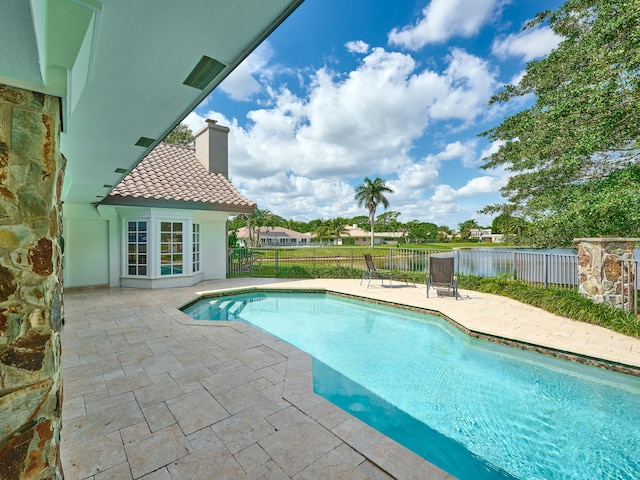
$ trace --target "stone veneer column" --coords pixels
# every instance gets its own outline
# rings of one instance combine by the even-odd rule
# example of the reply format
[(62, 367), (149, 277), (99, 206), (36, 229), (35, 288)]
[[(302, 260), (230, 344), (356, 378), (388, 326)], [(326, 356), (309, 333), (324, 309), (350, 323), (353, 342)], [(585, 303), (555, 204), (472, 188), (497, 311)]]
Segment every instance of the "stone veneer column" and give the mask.
[(61, 212), (60, 197), (65, 161), (59, 151), (60, 102), (58, 98), (6, 86), (0, 84), (0, 479), (46, 479), (63, 478), (59, 455), (62, 399), (60, 364), (61, 296)]
[(591, 299), (596, 303), (610, 303), (619, 307), (623, 307), (622, 282), (623, 265), (618, 261), (619, 257), (633, 259), (635, 244), (640, 239), (636, 238), (578, 238), (573, 240), (578, 243), (578, 264), (579, 292), (584, 296)]

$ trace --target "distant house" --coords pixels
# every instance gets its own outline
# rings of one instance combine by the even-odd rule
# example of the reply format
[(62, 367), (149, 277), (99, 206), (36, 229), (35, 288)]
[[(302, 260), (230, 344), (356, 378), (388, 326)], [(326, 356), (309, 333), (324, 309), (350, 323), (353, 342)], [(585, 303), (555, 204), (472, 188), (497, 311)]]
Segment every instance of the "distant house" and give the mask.
[[(302, 233), (281, 227), (262, 227), (260, 230), (259, 246), (279, 246), (283, 247), (290, 246), (308, 246), (312, 237), (311, 233)], [(250, 242), (249, 227), (242, 227), (236, 231), (236, 235), (240, 243), (245, 246), (249, 246)]]
[[(341, 245), (343, 242), (343, 238), (349, 238), (353, 239), (355, 245), (371, 245), (371, 234), (370, 230), (365, 230), (355, 225), (345, 226), (345, 232), (341, 234), (341, 238), (337, 238), (337, 244)], [(405, 232), (376, 232), (374, 234), (374, 244), (396, 243), (401, 239), (405, 237)]]
[(479, 240), (477, 241), (488, 243), (499, 243), (503, 241), (503, 234), (493, 234), (492, 229), (470, 229), (470, 239)]
[(64, 208), (65, 257), (64, 275), (66, 287), (77, 287), (102, 285), (152, 288), (194, 285), (202, 280), (226, 278), (226, 222), (229, 216), (253, 211), (256, 205), (241, 195), (228, 180), (227, 137), (229, 129), (207, 119), (206, 127), (196, 133), (195, 149), (160, 143), (118, 184), (104, 200), (94, 206), (69, 205)]

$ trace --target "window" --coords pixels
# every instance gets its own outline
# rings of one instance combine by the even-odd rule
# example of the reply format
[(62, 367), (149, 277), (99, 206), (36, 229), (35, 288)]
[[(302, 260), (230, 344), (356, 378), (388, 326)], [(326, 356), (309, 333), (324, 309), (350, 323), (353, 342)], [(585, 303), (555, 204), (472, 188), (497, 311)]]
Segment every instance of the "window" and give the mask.
[(194, 223), (186, 216), (172, 216), (154, 217), (154, 212), (140, 212), (148, 214), (123, 219), (124, 236), (122, 246), (123, 257), (121, 267), (122, 277), (126, 277), (127, 286), (140, 284), (149, 285), (153, 284), (156, 279), (164, 279), (157, 284), (162, 285), (174, 284), (177, 279), (173, 278), (182, 276), (200, 278), (204, 268), (202, 253), (202, 224)]
[(128, 252), (127, 263), (127, 271), (128, 275), (141, 276), (147, 276), (147, 221), (129, 221), (128, 225), (127, 254)]
[(192, 272), (200, 272), (200, 224), (193, 224), (192, 229)]
[(160, 222), (160, 275), (175, 275), (183, 273), (183, 224), (180, 222)]

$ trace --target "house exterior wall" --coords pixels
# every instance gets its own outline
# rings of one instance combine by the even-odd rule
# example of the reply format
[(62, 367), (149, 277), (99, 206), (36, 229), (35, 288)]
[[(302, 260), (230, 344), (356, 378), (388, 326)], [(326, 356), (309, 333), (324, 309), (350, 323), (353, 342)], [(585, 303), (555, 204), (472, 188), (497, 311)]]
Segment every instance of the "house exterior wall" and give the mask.
[(221, 212), (196, 212), (195, 219), (201, 226), (202, 238), (201, 247), (203, 259), (203, 280), (225, 279), (227, 271), (227, 238), (226, 221), (229, 215)]
[(0, 426), (0, 478), (14, 479), (39, 478), (60, 478), (62, 474), (59, 453), (62, 403), (60, 353), (60, 332), (62, 325), (62, 282), (60, 277), (62, 258), (60, 243), (61, 228), (60, 201), (65, 161), (59, 151), (60, 103), (58, 98), (6, 86), (0, 85)]
[(106, 286), (110, 285), (110, 231), (114, 228), (109, 218), (102, 217), (96, 208), (90, 205), (83, 205), (65, 204), (63, 209), (64, 229), (64, 260), (63, 267), (65, 287), (69, 288), (78, 287), (87, 287)]
[[(205, 280), (226, 278), (226, 221), (229, 213), (222, 212), (136, 207), (118, 207), (107, 205), (100, 206), (64, 204), (64, 243), (65, 247), (64, 262), (64, 278), (66, 288), (111, 287), (163, 288), (190, 286)], [(161, 276), (156, 264), (146, 277), (133, 277), (126, 274), (125, 256), (126, 252), (126, 221), (135, 219), (150, 219), (150, 242), (157, 238), (159, 233), (156, 229), (159, 221), (171, 221), (184, 222), (190, 230), (194, 222), (200, 225), (201, 268), (199, 272), (189, 272), (182, 275)], [(184, 240), (185, 251), (191, 252), (193, 238), (185, 233)], [(185, 265), (191, 263), (192, 257), (185, 252)], [(158, 244), (153, 244), (154, 255), (158, 255)]]

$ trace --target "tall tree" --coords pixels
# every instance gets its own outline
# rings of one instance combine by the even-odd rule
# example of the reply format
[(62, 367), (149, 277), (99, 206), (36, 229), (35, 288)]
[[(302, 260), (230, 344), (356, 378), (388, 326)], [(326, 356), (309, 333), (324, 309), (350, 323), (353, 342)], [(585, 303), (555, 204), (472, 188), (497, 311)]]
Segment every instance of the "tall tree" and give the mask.
[(301, 222), (297, 222), (293, 219), (288, 219), (283, 226), (288, 229), (291, 230), (295, 231), (299, 231), (299, 223)]
[[(488, 160), (482, 168), (502, 167), (515, 173), (501, 191), (508, 203), (484, 207), (483, 213), (509, 213), (533, 222), (534, 245), (569, 245), (574, 236), (595, 236), (599, 235), (636, 236), (640, 233), (640, 217), (637, 213), (640, 202), (640, 171), (635, 166), (640, 158), (640, 48), (640, 3), (636, 0), (568, 0), (556, 11), (547, 11), (538, 15), (527, 27), (532, 28), (545, 22), (563, 39), (558, 47), (546, 57), (529, 63), (520, 84), (507, 86), (491, 99), (490, 103), (503, 103), (532, 94), (537, 98), (533, 106), (506, 119), (498, 126), (482, 134), (490, 139), (505, 142)], [(610, 220), (613, 214), (617, 218), (614, 226)]]
[(444, 230), (438, 230), (436, 238), (437, 241), (441, 243), (446, 243), (450, 241), (449, 234), (450, 233)]
[(346, 233), (346, 219), (339, 217), (327, 220), (327, 225), (329, 228), (331, 236), (337, 238), (341, 238), (342, 234)]
[(245, 214), (240, 214), (227, 221), (227, 227), (228, 231), (232, 231), (237, 230), (242, 227), (246, 225), (247, 221), (247, 215)]
[(180, 123), (175, 127), (173, 131), (168, 134), (163, 141), (170, 144), (185, 146), (193, 146), (195, 141), (193, 133), (189, 127), (185, 123)]
[(468, 240), (471, 235), (471, 229), (476, 229), (480, 228), (476, 220), (470, 219), (459, 224), (460, 234), (460, 238), (463, 240)]
[(512, 241), (518, 244), (532, 244), (527, 240), (529, 232), (527, 229), (527, 224), (525, 220), (521, 218), (513, 216), (509, 213), (505, 212), (495, 217), (492, 222), (492, 233), (500, 233), (504, 235), (505, 241)]
[(409, 243), (424, 243), (428, 240), (435, 240), (437, 236), (437, 232), (438, 228), (436, 224), (425, 222), (420, 222), (417, 220), (412, 220), (405, 224), (407, 239)]
[(388, 211), (379, 215), (376, 221), (376, 227), (384, 231), (391, 232), (397, 232), (402, 226), (398, 219), (402, 212), (396, 211)]
[(260, 246), (260, 238), (262, 230), (265, 226), (267, 232), (273, 225), (273, 220), (271, 212), (267, 209), (262, 209), (256, 208), (249, 214), (242, 214), (241, 216), (245, 221), (249, 231), (249, 241), (252, 247)]
[(371, 231), (371, 246), (374, 247), (374, 236), (375, 214), (378, 205), (381, 204), (387, 209), (389, 205), (389, 202), (384, 193), (393, 193), (392, 189), (386, 186), (385, 181), (379, 177), (377, 177), (373, 180), (367, 177), (366, 177), (363, 184), (358, 186), (356, 190), (355, 198), (359, 207), (365, 206), (368, 210), (369, 216), (368, 215)]
[(350, 225), (357, 225), (358, 227), (363, 229), (369, 226), (368, 216), (366, 215), (359, 215), (361, 216), (356, 216), (351, 218), (347, 220), (347, 224)]
[(314, 231), (315, 236), (319, 240), (321, 245), (323, 245), (325, 239), (330, 239), (332, 235), (331, 227), (328, 221), (322, 220), (316, 227)]

